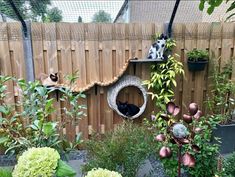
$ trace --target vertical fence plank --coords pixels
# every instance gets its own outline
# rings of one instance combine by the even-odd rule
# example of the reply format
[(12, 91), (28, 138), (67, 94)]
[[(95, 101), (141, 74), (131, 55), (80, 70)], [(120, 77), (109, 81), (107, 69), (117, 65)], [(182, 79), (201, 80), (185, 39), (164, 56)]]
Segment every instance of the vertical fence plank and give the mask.
[(57, 51), (56, 33), (56, 24), (54, 23), (44, 23), (42, 24), (43, 42), (44, 62), (45, 68), (45, 73), (48, 74), (52, 73), (56, 73), (60, 70), (58, 68)]
[(102, 24), (101, 26), (100, 37), (101, 35), (100, 42), (102, 42), (102, 62), (101, 60), (102, 65), (100, 65), (100, 70), (102, 73), (102, 81), (107, 82), (111, 82), (113, 78), (113, 69), (115, 72), (115, 65), (116, 61), (113, 61), (112, 48), (113, 44), (112, 39), (112, 29), (113, 25), (111, 24)]
[(86, 41), (86, 50), (88, 51), (87, 54), (88, 55), (86, 59), (87, 79), (87, 83), (88, 81), (89, 85), (93, 85), (94, 83), (99, 81), (99, 75), (100, 77), (99, 68), (99, 63), (98, 44), (98, 39), (99, 29), (97, 24), (87, 24), (86, 33), (86, 37), (85, 35)]
[[(73, 74), (72, 73), (72, 68), (71, 49), (71, 40), (70, 35), (71, 37), (70, 28), (70, 24), (66, 23), (58, 23), (56, 27), (57, 37), (57, 50), (58, 50), (60, 54), (59, 61), (59, 70), (62, 74), (60, 76), (60, 80), (63, 82), (65, 82), (64, 76)], [(75, 127), (71, 125), (73, 124), (73, 123), (69, 117), (65, 116), (64, 115), (63, 119), (66, 123), (67, 121), (65, 128), (66, 137), (70, 140), (74, 140), (75, 136)], [(62, 107), (66, 107), (69, 108), (69, 104), (67, 102), (63, 102), (62, 104), (61, 102)]]
[[(211, 97), (211, 92), (210, 92), (212, 88), (213, 84), (212, 75), (213, 77), (213, 71), (215, 67), (219, 66), (219, 62), (221, 55), (222, 36), (222, 23), (212, 23), (210, 29), (210, 37), (209, 52), (210, 56), (209, 61), (208, 75), (207, 86), (207, 98), (210, 97)], [(206, 110), (207, 112), (210, 110)]]
[(187, 65), (187, 58), (186, 53), (191, 50), (195, 48), (196, 48), (197, 27), (197, 24), (187, 24), (185, 27), (185, 41), (184, 66), (185, 75), (183, 83), (182, 103), (182, 112), (184, 113), (188, 111), (188, 107), (189, 103), (193, 100), (192, 93), (192, 92), (194, 88), (193, 76), (192, 72), (189, 71)]
[[(206, 83), (205, 83), (207, 79), (207, 68), (204, 69), (206, 70), (200, 71), (195, 73), (195, 84), (194, 97), (194, 101), (197, 102), (201, 110), (204, 112), (204, 105), (206, 89)], [(210, 29), (211, 25), (210, 27), (209, 23), (202, 23), (198, 24), (197, 43), (197, 49), (207, 50), (209, 47)]]
[(221, 57), (220, 68), (223, 68), (226, 64), (230, 63), (232, 55), (233, 55), (232, 51), (233, 45), (234, 47), (233, 41), (234, 43), (233, 39), (234, 35), (234, 23), (225, 23), (223, 24), (222, 37), (222, 42)]
[[(149, 23), (147, 24), (142, 24), (142, 57), (140, 58), (147, 58), (147, 57), (150, 47), (152, 44), (153, 43), (152, 36), (154, 33), (154, 25), (153, 23)], [(150, 68), (151, 64), (149, 63), (144, 63), (143, 65), (142, 63), (141, 78), (144, 80), (150, 79)], [(148, 101), (146, 109), (143, 115), (143, 117), (150, 117), (151, 114), (153, 110), (152, 110), (154, 106), (153, 101), (152, 102), (151, 97), (148, 97)]]
[(79, 71), (78, 72), (79, 78), (77, 83), (80, 88), (86, 88), (86, 82), (87, 78), (86, 71), (86, 67), (85, 48), (85, 25), (80, 23), (80, 24), (73, 23), (75, 24), (71, 24), (71, 38), (72, 50), (74, 54), (72, 57), (72, 68), (73, 72)]
[(15, 23), (8, 23), (8, 28), (9, 42), (10, 52), (12, 55), (10, 56), (12, 61), (12, 69), (13, 75), (17, 77), (18, 78), (26, 78), (25, 75), (25, 70), (24, 53), (23, 44), (22, 33), (21, 24), (17, 22), (13, 22)]
[[(175, 58), (183, 63), (184, 61), (184, 47), (185, 49), (184, 40), (185, 42), (184, 35), (185, 25), (183, 24), (176, 24), (174, 25), (173, 26), (173, 31), (172, 29), (173, 38), (176, 42), (176, 47), (174, 47), (173, 52)], [(177, 76), (176, 79), (177, 87), (174, 88), (174, 92), (175, 96), (174, 95), (175, 103), (176, 105), (180, 106), (181, 109), (182, 107), (182, 100), (183, 80), (183, 76)], [(179, 115), (179, 116), (182, 115), (182, 109)]]
[[(42, 33), (43, 52), (44, 64), (44, 71), (46, 75), (48, 75), (52, 73), (57, 73), (59, 72), (59, 68), (57, 56), (57, 49), (56, 30), (56, 24), (54, 23), (43, 23), (42, 25), (41, 23)], [(61, 103), (59, 99), (58, 97), (57, 99), (57, 94), (58, 93), (54, 92), (52, 94), (51, 92), (51, 97), (55, 99), (54, 100), (53, 107), (57, 110), (51, 115), (51, 119), (56, 121), (59, 122), (59, 127), (60, 127), (62, 119), (61, 118)], [(60, 133), (62, 133), (62, 131), (60, 128)], [(59, 94), (58, 96), (60, 97), (61, 95)]]
[[(8, 38), (7, 23), (0, 23), (0, 71), (1, 75), (12, 76), (12, 68), (10, 58), (10, 50), (8, 42), (9, 39)], [(9, 94), (8, 93), (5, 102), (11, 104), (15, 102), (14, 95), (14, 86), (12, 81), (9, 81), (6, 83)]]
[(38, 80), (39, 80), (42, 73), (44, 74), (46, 73), (44, 68), (45, 64), (44, 64), (43, 47), (42, 30), (42, 24), (40, 23), (32, 23), (31, 27), (32, 29), (32, 43), (33, 53), (34, 69), (35, 79)]

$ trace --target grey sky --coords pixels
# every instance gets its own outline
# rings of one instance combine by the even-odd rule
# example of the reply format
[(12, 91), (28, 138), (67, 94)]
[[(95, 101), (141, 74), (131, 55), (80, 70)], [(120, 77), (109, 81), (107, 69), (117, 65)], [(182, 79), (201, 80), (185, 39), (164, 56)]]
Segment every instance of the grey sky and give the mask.
[(66, 22), (77, 22), (78, 18), (78, 16), (81, 16), (84, 22), (91, 22), (92, 18), (92, 17), (97, 11), (102, 10), (106, 11), (107, 13), (111, 14), (113, 20), (116, 16), (124, 1), (125, 0), (53, 0), (52, 2), (52, 6), (55, 6), (62, 10), (63, 14), (63, 21)]

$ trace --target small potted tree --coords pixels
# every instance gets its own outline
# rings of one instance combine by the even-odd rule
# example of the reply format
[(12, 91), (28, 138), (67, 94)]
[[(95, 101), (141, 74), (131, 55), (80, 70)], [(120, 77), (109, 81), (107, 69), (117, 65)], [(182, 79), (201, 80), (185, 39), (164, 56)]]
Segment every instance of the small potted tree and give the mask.
[(193, 50), (188, 52), (187, 55), (188, 59), (187, 64), (188, 62), (188, 67), (189, 71), (200, 71), (204, 70), (206, 64), (208, 63), (209, 55), (208, 51), (204, 50), (200, 50), (194, 49)]

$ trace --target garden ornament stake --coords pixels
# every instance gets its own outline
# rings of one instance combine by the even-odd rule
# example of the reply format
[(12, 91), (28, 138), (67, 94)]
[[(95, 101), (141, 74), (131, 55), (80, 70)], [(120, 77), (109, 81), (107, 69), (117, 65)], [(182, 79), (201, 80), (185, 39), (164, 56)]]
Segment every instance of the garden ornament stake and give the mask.
[[(181, 164), (188, 167), (194, 167), (196, 162), (195, 157), (187, 150), (192, 149), (192, 150), (197, 153), (201, 150), (200, 149), (195, 143), (194, 138), (196, 133), (199, 134), (202, 132), (198, 127), (196, 127), (195, 121), (200, 121), (200, 117), (202, 116), (202, 112), (198, 109), (198, 105), (195, 103), (191, 103), (189, 106), (189, 113), (183, 115), (182, 119), (178, 119), (174, 117), (178, 115), (181, 109), (172, 102), (169, 102), (166, 106), (167, 112), (165, 113), (160, 115), (160, 117), (164, 120), (162, 121), (167, 121), (167, 127), (165, 127), (165, 131), (163, 133), (159, 134), (155, 137), (155, 140), (162, 143), (162, 146), (159, 151), (159, 154), (161, 158), (169, 158), (172, 156), (172, 152), (170, 148), (166, 146), (167, 142), (170, 142), (177, 145), (178, 147), (178, 177), (182, 176), (181, 175)], [(184, 145), (188, 145), (188, 147), (189, 147), (183, 155), (182, 156), (182, 152)]]

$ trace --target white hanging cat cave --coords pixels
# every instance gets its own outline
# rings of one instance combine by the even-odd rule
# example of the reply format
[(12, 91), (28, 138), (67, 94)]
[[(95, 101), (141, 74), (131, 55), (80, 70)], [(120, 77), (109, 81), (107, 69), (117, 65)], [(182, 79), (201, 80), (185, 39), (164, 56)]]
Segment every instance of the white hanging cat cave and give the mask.
[[(107, 95), (107, 100), (110, 107), (111, 108), (117, 112), (120, 116), (130, 119), (134, 119), (140, 117), (138, 116), (142, 115), (146, 108), (147, 102), (147, 92), (145, 88), (143, 87), (141, 79), (135, 76), (127, 75), (125, 75), (116, 83), (109, 88)], [(120, 91), (126, 87), (130, 87), (128, 86), (133, 86), (138, 88), (141, 91), (144, 101), (143, 105), (140, 108), (139, 112), (133, 116), (130, 117), (125, 115), (119, 111), (117, 104), (117, 97)]]

